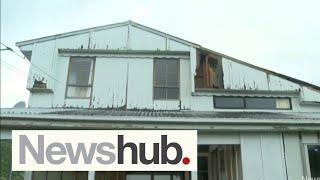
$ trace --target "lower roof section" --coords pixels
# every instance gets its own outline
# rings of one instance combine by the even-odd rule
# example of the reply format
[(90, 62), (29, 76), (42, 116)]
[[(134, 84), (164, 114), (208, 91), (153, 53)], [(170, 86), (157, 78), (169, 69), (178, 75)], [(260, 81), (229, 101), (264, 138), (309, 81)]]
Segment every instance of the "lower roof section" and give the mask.
[(58, 108), (54, 109), (38, 108), (28, 108), (24, 109), (1, 109), (1, 128), (14, 129), (196, 129), (200, 131), (230, 131), (234, 132), (241, 131), (320, 131), (320, 112), (299, 113), (287, 112), (242, 112), (230, 111), (226, 112), (190, 111), (161, 111), (139, 110), (98, 109), (64, 109)]

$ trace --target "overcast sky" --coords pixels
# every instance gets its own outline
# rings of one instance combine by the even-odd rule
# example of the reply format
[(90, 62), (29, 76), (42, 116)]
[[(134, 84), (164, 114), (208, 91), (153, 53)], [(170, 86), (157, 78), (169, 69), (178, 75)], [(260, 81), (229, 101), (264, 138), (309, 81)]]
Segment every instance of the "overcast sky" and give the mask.
[[(137, 22), (196, 43), (208, 48), (248, 62), (256, 65), (288, 75), (320, 86), (320, 0), (315, 0), (196, 0), (185, 0), (181, 1), (167, 0), (142, 0), (136, 1), (132, 0), (124, 1), (118, 0), (114, 1), (98, 0), (57, 0), (53, 1), (33, 0), (1, 0), (1, 41), (18, 51), (15, 46), (15, 42), (81, 29), (125, 21), (130, 19)], [(17, 102), (21, 100), (27, 101), (29, 94), (26, 89), (26, 81), (29, 68), (29, 62), (8, 51), (1, 51), (1, 107), (11, 107)]]

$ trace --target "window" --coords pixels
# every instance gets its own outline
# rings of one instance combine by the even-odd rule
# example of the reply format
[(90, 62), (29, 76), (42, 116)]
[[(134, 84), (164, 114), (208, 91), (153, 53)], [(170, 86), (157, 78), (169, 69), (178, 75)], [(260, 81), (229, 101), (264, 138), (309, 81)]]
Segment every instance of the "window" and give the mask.
[(238, 145), (223, 145), (216, 147), (212, 152), (212, 159), (213, 159), (212, 163), (213, 171), (213, 175), (212, 179), (215, 180), (242, 180), (242, 169), (240, 153), (240, 146)]
[(129, 172), (126, 175), (126, 179), (124, 180), (184, 180), (184, 172)]
[(244, 99), (241, 97), (215, 97), (214, 100), (215, 108), (219, 108), (234, 109), (240, 109), (244, 108)]
[(208, 180), (208, 156), (206, 155), (199, 155), (198, 158), (198, 180)]
[(88, 172), (78, 171), (34, 171), (32, 175), (32, 180), (87, 180), (88, 178)]
[(93, 75), (94, 63), (94, 59), (92, 58), (72, 58), (70, 59), (69, 68), (69, 72), (68, 76), (67, 85), (66, 97), (69, 98), (90, 98), (92, 89)]
[(218, 56), (204, 51), (198, 51), (197, 66), (196, 70), (195, 83), (195, 87), (199, 89), (203, 88), (218, 89), (223, 89), (223, 77), (222, 68), (221, 57)]
[(155, 59), (154, 62), (154, 86), (153, 93), (154, 99), (179, 99), (179, 60), (177, 59)]
[(307, 146), (308, 156), (309, 160), (310, 174), (312, 178), (320, 178), (320, 144), (318, 145), (309, 145)]
[(95, 174), (95, 180), (124, 180), (124, 173), (126, 172), (120, 171), (96, 171)]
[(290, 98), (286, 98), (262, 97), (230, 97), (224, 96), (226, 97), (219, 96), (221, 97), (216, 96), (218, 97), (214, 97), (214, 106), (215, 108), (234, 109), (266, 109), (283, 110), (287, 110), (291, 109), (291, 103)]

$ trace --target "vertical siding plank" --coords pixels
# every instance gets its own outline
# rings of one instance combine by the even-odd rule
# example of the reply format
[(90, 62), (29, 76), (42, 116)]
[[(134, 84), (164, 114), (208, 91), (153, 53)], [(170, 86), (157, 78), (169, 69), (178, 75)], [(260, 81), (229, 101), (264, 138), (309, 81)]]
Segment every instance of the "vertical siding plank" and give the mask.
[(286, 161), (288, 180), (295, 179), (301, 179), (301, 178), (303, 175), (303, 163), (301, 155), (301, 146), (299, 136), (297, 133), (285, 133), (283, 134), (284, 140), (285, 155)]
[(278, 180), (287, 180), (286, 176), (285, 161), (283, 151), (283, 147), (282, 136), (278, 133), (274, 133), (270, 134), (264, 133), (265, 134), (261, 134), (261, 146), (263, 167), (264, 175), (264, 179), (267, 180), (277, 179)]
[(260, 141), (260, 137), (255, 134), (241, 134), (241, 154), (242, 158), (243, 178), (245, 180), (266, 180), (268, 179), (264, 179), (263, 170), (263, 165), (262, 160), (263, 162), (261, 151)]

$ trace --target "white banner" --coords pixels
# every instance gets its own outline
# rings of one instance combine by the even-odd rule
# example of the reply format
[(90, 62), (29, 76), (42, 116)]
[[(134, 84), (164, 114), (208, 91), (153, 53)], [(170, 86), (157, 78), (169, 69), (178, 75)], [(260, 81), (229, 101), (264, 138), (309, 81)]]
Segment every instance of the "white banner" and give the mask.
[(12, 169), (15, 171), (197, 171), (197, 130), (12, 130)]

